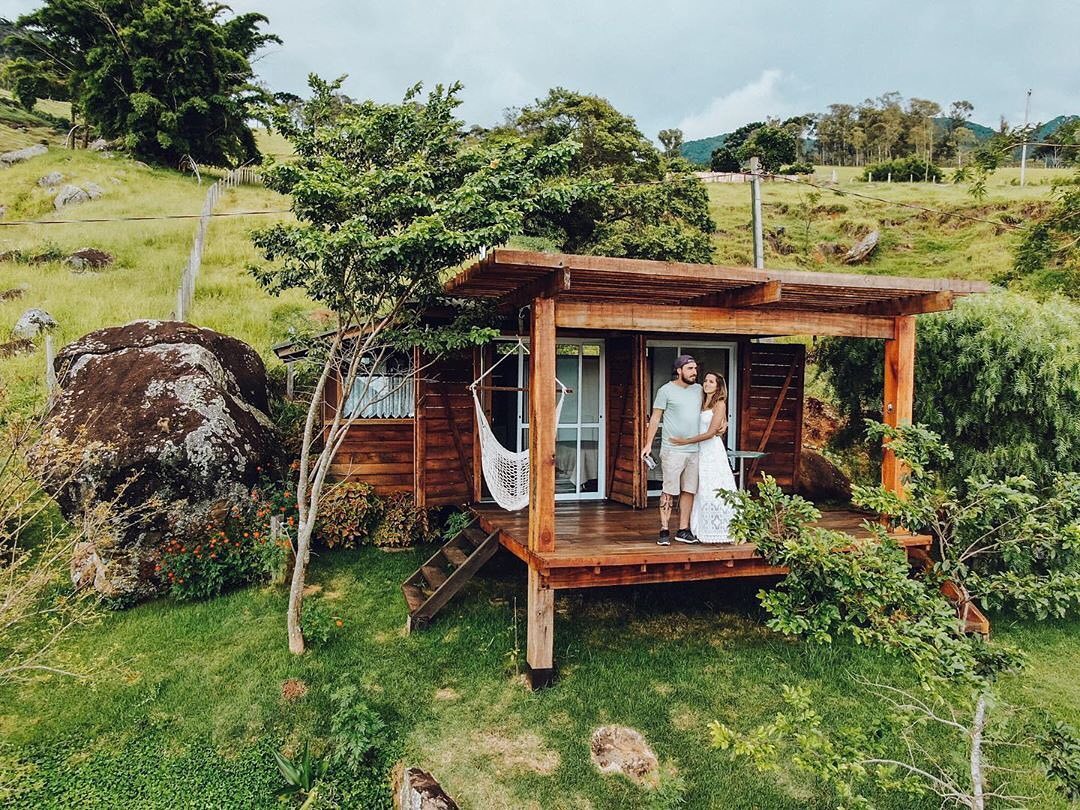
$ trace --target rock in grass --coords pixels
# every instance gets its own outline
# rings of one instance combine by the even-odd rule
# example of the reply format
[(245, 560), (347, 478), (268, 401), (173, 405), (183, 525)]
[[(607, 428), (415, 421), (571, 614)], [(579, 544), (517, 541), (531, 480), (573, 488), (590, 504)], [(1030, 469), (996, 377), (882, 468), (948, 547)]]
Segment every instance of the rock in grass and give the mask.
[(55, 329), (58, 325), (55, 319), (43, 309), (31, 308), (23, 313), (17, 321), (12, 331), (13, 337), (24, 340), (33, 340), (43, 332)]
[(109, 142), (102, 138), (97, 138), (87, 146), (89, 151), (99, 152), (106, 151), (109, 147)]
[(845, 254), (842, 260), (842, 264), (857, 264), (865, 261), (878, 245), (880, 236), (879, 230), (873, 230), (864, 237)]
[(21, 298), (25, 292), (24, 288), (20, 287), (12, 288), (0, 292), (0, 301), (7, 301)]
[(35, 345), (32, 340), (16, 339), (4, 343), (0, 343), (0, 356), (5, 358), (32, 353), (35, 349)]
[(605, 726), (599, 728), (594, 732), (590, 741), (591, 760), (600, 771), (606, 773), (621, 773), (637, 783), (653, 785), (658, 778), (658, 762), (655, 754), (648, 745), (641, 733), (631, 728), (619, 726)]
[(77, 186), (71, 184), (67, 184), (61, 188), (54, 199), (53, 203), (56, 210), (59, 210), (70, 205), (79, 204), (90, 201), (92, 198), (85, 190)]
[(98, 184), (91, 182), (86, 182), (83, 187), (87, 195), (93, 200), (100, 198), (104, 193), (104, 189)]
[(44, 473), (42, 482), (69, 519), (91, 516), (114, 502), (116, 507), (97, 538), (80, 545), (72, 562), (72, 580), (127, 604), (157, 594), (163, 586), (154, 570), (167, 536), (186, 542), (205, 537), (207, 523), (219, 526), (231, 507), (247, 499), (261, 467), (270, 465), (278, 444), (268, 412), (266, 371), (254, 349), (233, 337), (179, 322), (139, 321), (90, 333), (59, 351), (55, 363), (59, 389), (43, 425), (42, 438), (33, 451), (34, 465)]
[(31, 159), (32, 158), (46, 154), (48, 150), (46, 146), (42, 144), (35, 144), (35, 145), (21, 149), (11, 151), (0, 154), (0, 165), (4, 166), (8, 166)]
[(64, 176), (60, 171), (53, 171), (41, 177), (37, 182), (38, 185), (44, 188), (53, 188), (63, 182)]
[(435, 778), (429, 773), (419, 768), (400, 769), (394, 776), (394, 810), (458, 810), (458, 805), (444, 790)]
[(105, 268), (113, 264), (115, 259), (111, 254), (95, 248), (85, 247), (77, 250), (65, 258), (65, 262), (75, 273), (93, 271)]

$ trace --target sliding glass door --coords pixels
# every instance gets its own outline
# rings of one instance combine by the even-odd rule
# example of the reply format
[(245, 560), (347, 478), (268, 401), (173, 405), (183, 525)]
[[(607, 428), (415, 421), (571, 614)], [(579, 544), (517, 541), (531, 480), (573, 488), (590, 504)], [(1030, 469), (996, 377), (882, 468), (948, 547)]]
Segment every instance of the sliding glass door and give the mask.
[[(586, 500), (603, 498), (605, 490), (605, 441), (603, 420), (605, 399), (603, 340), (559, 338), (556, 347), (556, 376), (572, 391), (566, 395), (560, 415), (556, 437), (556, 500)], [(494, 360), (512, 353), (517, 357), (507, 357), (488, 379), (498, 389), (490, 393), (492, 431), (506, 448), (520, 451), (528, 448), (529, 420), (527, 390), (529, 386), (528, 356), (512, 342), (497, 341)]]
[[(735, 450), (737, 437), (737, 344), (732, 342), (677, 341), (649, 341), (647, 345), (647, 367), (650, 384), (649, 414), (656, 394), (660, 387), (672, 379), (672, 364), (680, 354), (691, 354), (698, 364), (698, 383), (702, 381), (705, 372), (715, 372), (724, 376), (728, 387), (728, 429), (725, 441), (729, 449)], [(660, 494), (662, 479), (660, 464), (648, 472), (648, 491), (651, 496)], [(654, 459), (658, 460), (662, 437), (662, 424), (653, 443), (652, 454)]]

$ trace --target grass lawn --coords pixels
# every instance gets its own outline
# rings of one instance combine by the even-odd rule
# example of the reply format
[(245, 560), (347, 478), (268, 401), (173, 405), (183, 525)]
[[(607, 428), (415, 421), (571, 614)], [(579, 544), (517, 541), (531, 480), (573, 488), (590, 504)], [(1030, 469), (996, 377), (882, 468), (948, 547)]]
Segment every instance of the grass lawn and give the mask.
[[(756, 586), (729, 582), (560, 594), (557, 600), (556, 657), (562, 674), (555, 688), (533, 695), (513, 673), (515, 597), (523, 645), (524, 574), (514, 561), (500, 560), (495, 569), (469, 586), (426, 633), (404, 635), (405, 607), (397, 585), (424, 557), (420, 551), (391, 554), (369, 549), (327, 554), (313, 565), (313, 580), (345, 624), (337, 637), (297, 659), (286, 653), (283, 591), (251, 588), (199, 605), (159, 601), (116, 614), (68, 639), (57, 660), (94, 670), (86, 682), (53, 677), (0, 692), (0, 754), (11, 807), (273, 807), (278, 778), (268, 751), (277, 745), (292, 749), (326, 734), (327, 692), (342, 681), (354, 682), (390, 725), (395, 754), (431, 770), (466, 808), (606, 808), (647, 806), (651, 795), (621, 777), (601, 776), (588, 761), (588, 737), (598, 725), (622, 722), (643, 731), (667, 770), (685, 780), (687, 808), (829, 808), (822, 789), (789, 773), (767, 778), (709, 748), (706, 723), (713, 718), (746, 730), (780, 710), (780, 686), (799, 683), (812, 689), (819, 710), (837, 725), (869, 725), (881, 710), (878, 698), (853, 684), (851, 677), (905, 684), (911, 679), (901, 661), (842, 643), (825, 649), (785, 640), (764, 628), (753, 595)], [(1024, 674), (1006, 677), (1001, 692), (1014, 705), (1052, 710), (1060, 719), (1080, 723), (1080, 685), (1072, 674), (1080, 657), (1080, 623), (1017, 623), (999, 616), (997, 637), (1027, 650), (1032, 662)], [(1022, 769), (1012, 788), (1038, 797), (1030, 807), (1065, 807), (1037, 776), (1033, 761), (1014, 754), (1006, 763)], [(300, 677), (312, 691), (294, 704), (281, 699), (281, 682)], [(937, 801), (881, 796), (881, 808), (937, 808)], [(941, 756), (955, 755), (948, 739), (932, 742)]]

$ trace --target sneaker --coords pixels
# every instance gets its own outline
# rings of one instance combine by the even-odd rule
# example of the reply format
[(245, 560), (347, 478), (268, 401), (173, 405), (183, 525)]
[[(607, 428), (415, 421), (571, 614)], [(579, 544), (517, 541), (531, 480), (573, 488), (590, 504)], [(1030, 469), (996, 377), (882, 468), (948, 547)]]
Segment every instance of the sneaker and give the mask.
[(670, 545), (670, 534), (669, 530), (660, 530), (659, 538), (656, 543), (661, 546), (666, 546)]
[(698, 538), (692, 534), (692, 532), (688, 529), (679, 529), (675, 535), (675, 539), (679, 542), (687, 544), (696, 544), (700, 542)]

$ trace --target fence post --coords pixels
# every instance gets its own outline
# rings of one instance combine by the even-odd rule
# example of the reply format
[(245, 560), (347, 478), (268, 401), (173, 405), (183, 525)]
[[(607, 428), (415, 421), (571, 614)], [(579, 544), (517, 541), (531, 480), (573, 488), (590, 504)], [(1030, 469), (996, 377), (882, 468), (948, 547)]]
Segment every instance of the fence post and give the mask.
[(764, 269), (763, 242), (763, 230), (761, 210), (760, 171), (760, 160), (753, 156), (750, 160), (750, 169), (752, 176), (752, 208), (753, 230), (754, 266), (758, 269)]
[(50, 402), (57, 387), (57, 381), (54, 364), (55, 360), (54, 339), (52, 335), (46, 333), (45, 340), (45, 381), (47, 397)]

